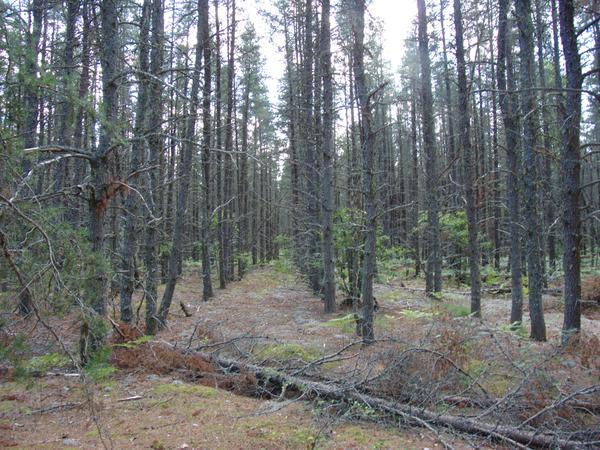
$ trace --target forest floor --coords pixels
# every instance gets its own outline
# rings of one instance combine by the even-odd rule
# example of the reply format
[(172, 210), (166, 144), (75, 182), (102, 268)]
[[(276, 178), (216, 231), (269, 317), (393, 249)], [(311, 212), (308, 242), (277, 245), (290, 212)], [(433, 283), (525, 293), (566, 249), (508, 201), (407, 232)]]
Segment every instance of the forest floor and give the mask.
[[(296, 373), (338, 380), (373, 379), (377, 390), (388, 395), (406, 395), (398, 390), (418, 387), (462, 394), (479, 389), (500, 399), (528, 376), (530, 404), (552, 398), (553, 390), (570, 391), (600, 383), (600, 318), (597, 310), (586, 311), (582, 321), (585, 340), (578, 348), (560, 349), (558, 340), (562, 319), (560, 298), (548, 296), (544, 300), (549, 341), (534, 344), (522, 332), (509, 330), (505, 325), (510, 314), (510, 296), (484, 296), (482, 322), (468, 316), (468, 294), (449, 288), (439, 300), (424, 296), (421, 280), (397, 279), (375, 287), (379, 307), (375, 322), (376, 344), (365, 348), (360, 345), (349, 310), (324, 315), (323, 305), (293, 274), (276, 264), (251, 270), (242, 281), (232, 283), (224, 290), (215, 289), (215, 296), (208, 302), (202, 302), (202, 285), (196, 269), (187, 268), (176, 290), (168, 326), (152, 340), (176, 348), (216, 352), (253, 361), (257, 364), (294, 369)], [(23, 381), (10, 381), (0, 373), (0, 447), (43, 448), (122, 448), (209, 448), (236, 449), (371, 448), (408, 449), (443, 448), (443, 442), (455, 448), (508, 448), (490, 441), (441, 430), (437, 432), (384, 420), (360, 406), (338, 410), (327, 403), (255, 398), (213, 387), (208, 379), (199, 384), (182, 371), (153, 370), (152, 365), (109, 372), (101, 380), (85, 384), (76, 376), (65, 376), (64, 369)], [(26, 332), (38, 356), (60, 350), (43, 325), (32, 320), (16, 322), (12, 330)], [(426, 360), (396, 361), (395, 355), (422, 348), (443, 352), (445, 360), (462, 367), (460, 377), (450, 374), (448, 364)], [(68, 348), (76, 348), (78, 332), (74, 315), (48, 321)], [(432, 374), (436, 384), (398, 374), (415, 372), (414, 365)], [(185, 318), (178, 305), (182, 301), (194, 315)], [(524, 409), (518, 413), (528, 418), (534, 410)], [(557, 389), (555, 380), (562, 380)]]

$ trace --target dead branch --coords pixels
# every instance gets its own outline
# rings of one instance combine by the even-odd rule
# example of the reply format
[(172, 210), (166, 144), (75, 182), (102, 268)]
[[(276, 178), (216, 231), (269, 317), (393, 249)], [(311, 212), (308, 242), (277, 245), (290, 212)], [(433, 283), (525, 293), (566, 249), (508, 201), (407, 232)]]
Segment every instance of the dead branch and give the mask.
[(564, 439), (548, 434), (521, 430), (516, 427), (482, 422), (477, 420), (440, 413), (424, 409), (417, 409), (407, 404), (395, 403), (385, 399), (361, 393), (352, 388), (333, 382), (325, 383), (288, 375), (280, 371), (251, 364), (202, 354), (202, 357), (209, 359), (226, 371), (252, 373), (260, 382), (272, 384), (280, 388), (286, 386), (288, 390), (293, 389), (297, 390), (310, 399), (319, 398), (344, 402), (359, 402), (379, 411), (398, 416), (417, 426), (434, 425), (451, 428), (461, 432), (486, 436), (495, 440), (532, 447), (559, 447), (563, 449), (579, 449), (589, 444), (581, 441)]

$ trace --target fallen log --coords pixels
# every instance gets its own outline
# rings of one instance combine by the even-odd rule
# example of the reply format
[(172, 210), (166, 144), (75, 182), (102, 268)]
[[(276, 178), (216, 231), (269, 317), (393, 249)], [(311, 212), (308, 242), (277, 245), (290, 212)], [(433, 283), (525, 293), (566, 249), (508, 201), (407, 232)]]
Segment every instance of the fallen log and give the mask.
[[(480, 291), (485, 294), (494, 294), (498, 295), (511, 293), (511, 287), (496, 287), (484, 288)], [(558, 288), (546, 288), (541, 291), (545, 295), (562, 295), (562, 289)], [(470, 295), (470, 291), (443, 291), (443, 293), (457, 295)], [(424, 288), (403, 287), (403, 289), (413, 292), (425, 292)]]
[(436, 425), (450, 428), (467, 433), (485, 436), (512, 444), (516, 443), (531, 447), (547, 448), (576, 449), (584, 448), (587, 444), (577, 440), (562, 439), (552, 435), (519, 429), (511, 426), (487, 423), (463, 417), (459, 417), (414, 407), (406, 404), (396, 403), (385, 399), (362, 393), (351, 386), (344, 386), (334, 382), (328, 383), (314, 381), (307, 379), (289, 375), (271, 368), (267, 368), (248, 363), (217, 357), (207, 354), (201, 354), (203, 358), (210, 360), (226, 372), (244, 372), (253, 374), (259, 382), (268, 383), (279, 388), (280, 392), (286, 389), (296, 390), (302, 394), (304, 398), (311, 399), (318, 398), (346, 402), (359, 402), (377, 410), (401, 417), (413, 424), (419, 426)]

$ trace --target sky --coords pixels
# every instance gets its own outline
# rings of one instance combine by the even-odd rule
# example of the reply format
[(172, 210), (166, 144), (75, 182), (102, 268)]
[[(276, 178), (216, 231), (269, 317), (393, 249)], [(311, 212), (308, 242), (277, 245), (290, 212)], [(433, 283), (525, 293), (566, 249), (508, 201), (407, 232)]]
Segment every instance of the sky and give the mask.
[[(404, 49), (404, 42), (411, 30), (411, 26), (417, 14), (416, 0), (372, 0), (367, 2), (367, 14), (382, 21), (384, 28), (382, 32), (384, 57), (391, 63), (391, 68), (395, 70), (400, 64)], [(277, 47), (282, 45), (282, 36), (272, 34), (270, 27), (265, 18), (258, 13), (259, 9), (272, 10), (274, 1), (268, 0), (242, 0), (240, 5), (244, 10), (243, 17), (246, 17), (253, 22), (261, 38), (261, 50), (265, 58), (265, 72), (269, 78), (265, 81), (270, 93), (271, 100), (276, 102), (278, 84), (284, 73), (284, 63), (283, 54)], [(332, 10), (336, 7), (338, 1), (332, 0)]]

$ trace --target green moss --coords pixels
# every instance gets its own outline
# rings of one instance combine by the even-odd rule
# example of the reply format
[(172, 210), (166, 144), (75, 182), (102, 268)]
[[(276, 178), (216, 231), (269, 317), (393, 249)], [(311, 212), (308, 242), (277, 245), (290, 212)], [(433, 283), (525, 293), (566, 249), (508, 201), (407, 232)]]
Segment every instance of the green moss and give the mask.
[(13, 401), (0, 401), (0, 413), (8, 413), (18, 409), (18, 405)]
[(401, 295), (402, 294), (398, 291), (392, 290), (388, 290), (390, 291), (380, 292), (377, 295), (378, 302), (393, 301), (391, 302), (398, 301)]
[(350, 314), (336, 318), (330, 320), (322, 323), (319, 325), (326, 327), (332, 327), (337, 328), (341, 331), (345, 333), (351, 333), (355, 332), (356, 327), (356, 323), (354, 314)]
[(319, 358), (323, 353), (319, 348), (292, 343), (288, 343), (284, 344), (278, 344), (261, 346), (255, 351), (255, 355), (260, 358), (278, 360), (280, 361), (285, 360), (298, 359), (305, 362), (309, 362)]
[(441, 305), (441, 308), (453, 317), (465, 317), (469, 316), (471, 312), (469, 306), (449, 303)]
[(509, 369), (499, 366), (496, 362), (476, 359), (471, 359), (463, 366), (463, 370), (473, 378), (469, 379), (463, 376), (462, 382), (465, 386), (469, 385), (473, 382), (472, 379), (477, 379), (480, 384), (492, 395), (500, 397), (506, 394), (510, 389), (514, 387), (514, 378)]
[(425, 311), (415, 310), (405, 309), (400, 312), (405, 318), (415, 319), (432, 318), (434, 315), (434, 313)]
[[(356, 331), (356, 320), (354, 314), (350, 314), (330, 320), (320, 324), (320, 326), (338, 328), (342, 333), (354, 334)], [(391, 331), (395, 329), (397, 322), (397, 317), (385, 314), (375, 315), (374, 324), (375, 330)]]
[(108, 345), (101, 348), (93, 354), (85, 369), (86, 374), (95, 381), (98, 382), (104, 381), (117, 371), (117, 369), (109, 364), (109, 360), (112, 349)]
[(54, 368), (58, 368), (66, 366), (71, 362), (67, 356), (56, 353), (47, 353), (49, 354), (33, 357), (30, 359), (27, 365), (27, 368), (32, 371), (39, 372), (45, 372), (49, 370)]
[(119, 347), (131, 349), (148, 342), (152, 340), (153, 336), (148, 335), (144, 335), (139, 338), (129, 342), (114, 344), (115, 347)]
[(476, 359), (472, 359), (465, 364), (464, 371), (474, 378), (478, 377), (485, 371), (489, 364), (485, 361)]
[(286, 434), (284, 438), (287, 445), (294, 448), (313, 448), (318, 438), (318, 432), (312, 428), (301, 427), (296, 429), (295, 429), (290, 433)]
[(354, 426), (349, 426), (339, 433), (338, 432), (338, 437), (343, 440), (353, 441), (355, 444), (363, 446), (370, 442), (370, 439), (360, 427)]
[(94, 429), (86, 433), (86, 437), (93, 438), (99, 438), (99, 433), (97, 429), (95, 427)]
[(205, 398), (209, 398), (214, 397), (218, 394), (218, 390), (214, 388), (202, 385), (192, 385), (186, 384), (173, 383), (169, 384), (162, 384), (153, 387), (153, 392), (159, 396), (168, 394), (185, 395), (190, 395), (199, 396)]
[(506, 324), (500, 325), (499, 330), (505, 333), (513, 334), (521, 338), (527, 338), (529, 334), (526, 328), (522, 324), (521, 322), (515, 322), (511, 324)]

